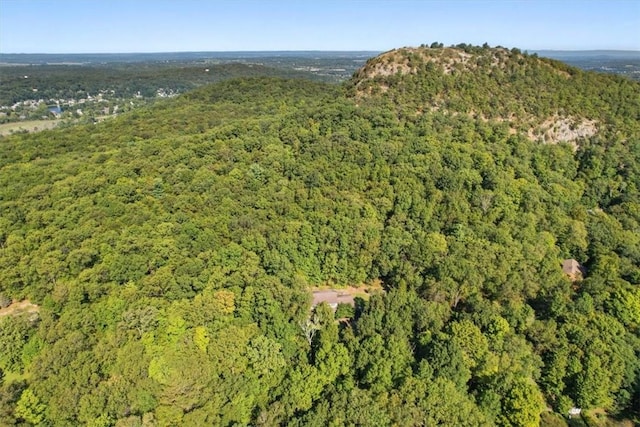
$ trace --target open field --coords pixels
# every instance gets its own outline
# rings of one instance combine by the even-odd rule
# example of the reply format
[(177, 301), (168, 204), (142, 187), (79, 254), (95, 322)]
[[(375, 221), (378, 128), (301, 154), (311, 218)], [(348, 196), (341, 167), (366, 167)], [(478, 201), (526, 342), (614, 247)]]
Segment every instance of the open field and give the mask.
[(15, 122), (0, 124), (0, 136), (9, 135), (13, 133), (24, 132), (34, 132), (51, 129), (57, 126), (62, 120), (32, 120), (28, 121)]

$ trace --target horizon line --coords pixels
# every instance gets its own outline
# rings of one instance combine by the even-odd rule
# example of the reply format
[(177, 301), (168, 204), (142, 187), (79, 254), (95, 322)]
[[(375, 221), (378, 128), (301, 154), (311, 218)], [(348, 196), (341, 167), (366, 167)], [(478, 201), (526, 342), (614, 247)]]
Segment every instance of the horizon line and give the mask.
[(200, 50), (168, 51), (134, 51), (130, 52), (126, 51), (120, 52), (115, 51), (111, 52), (0, 52), (0, 55), (116, 55), (159, 54), (173, 54), (196, 53), (259, 53), (280, 52), (285, 53), (308, 52), (383, 52), (386, 50), (358, 50), (306, 49), (293, 49), (291, 50)]
[[(404, 46), (386, 50), (372, 49), (358, 49), (354, 50), (346, 49), (312, 49), (256, 50), (191, 50), (169, 51), (131, 51), (89, 52), (0, 52), (0, 55), (138, 55), (161, 54), (177, 54), (200, 53), (281, 53), (296, 53), (307, 52), (330, 53), (347, 53), (361, 52), (365, 53), (378, 52), (387, 52), (391, 50), (416, 46)], [(640, 53), (640, 49), (608, 49), (604, 48), (582, 49), (563, 49), (541, 48), (532, 49), (518, 48), (520, 50), (526, 52), (538, 52), (542, 51), (551, 52), (619, 52)], [(490, 46), (490, 48), (503, 47), (501, 48), (512, 49), (504, 46)], [(443, 47), (457, 47), (455, 45)]]

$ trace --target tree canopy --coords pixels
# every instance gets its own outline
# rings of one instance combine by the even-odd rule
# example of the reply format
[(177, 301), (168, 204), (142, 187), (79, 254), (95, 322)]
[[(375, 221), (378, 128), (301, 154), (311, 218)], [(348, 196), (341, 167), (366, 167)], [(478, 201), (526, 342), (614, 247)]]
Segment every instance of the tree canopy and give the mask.
[[(0, 422), (7, 425), (97, 426), (188, 425), (464, 425), (535, 426), (547, 406), (564, 415), (570, 407), (597, 408), (638, 420), (640, 403), (640, 84), (616, 77), (585, 73), (559, 63), (504, 50), (458, 47), (482, 72), (472, 73), (410, 56), (418, 72), (365, 79), (360, 75), (344, 86), (268, 77), (231, 79), (124, 114), (107, 122), (0, 138), (0, 295), (17, 301), (27, 299), (39, 305), (38, 316), (0, 316)], [(528, 131), (556, 115), (598, 121), (597, 132), (569, 143), (543, 144)], [(325, 304), (310, 308), (312, 286), (364, 286), (381, 281), (384, 290), (335, 315)], [(562, 271), (562, 259), (575, 259), (587, 268), (584, 279), (573, 283)], [(495, 56), (505, 55), (505, 67), (489, 65)]]

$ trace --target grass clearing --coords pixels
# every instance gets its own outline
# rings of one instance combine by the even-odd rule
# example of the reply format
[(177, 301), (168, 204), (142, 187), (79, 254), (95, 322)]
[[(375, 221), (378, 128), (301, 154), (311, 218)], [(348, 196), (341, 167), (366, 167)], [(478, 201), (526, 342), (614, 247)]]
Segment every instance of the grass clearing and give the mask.
[(51, 129), (57, 126), (62, 120), (57, 119), (55, 120), (35, 120), (16, 122), (12, 122), (8, 123), (0, 124), (0, 136), (4, 136), (9, 135), (14, 133), (25, 132), (36, 132)]

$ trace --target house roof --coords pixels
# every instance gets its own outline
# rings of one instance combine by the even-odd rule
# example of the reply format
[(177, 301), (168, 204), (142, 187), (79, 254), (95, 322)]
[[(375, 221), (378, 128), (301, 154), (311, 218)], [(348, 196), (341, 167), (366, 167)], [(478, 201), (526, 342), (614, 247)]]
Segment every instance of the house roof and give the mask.
[(576, 280), (580, 278), (586, 274), (586, 269), (579, 263), (574, 259), (564, 259), (562, 266), (563, 273), (569, 276), (574, 280)]
[(325, 302), (326, 303), (335, 308), (339, 303), (354, 305), (354, 299), (353, 295), (346, 293), (342, 293), (338, 291), (334, 290), (325, 290), (321, 291), (313, 291), (313, 297), (312, 306), (314, 307), (321, 303)]
[(579, 263), (574, 259), (565, 259), (563, 262), (563, 272), (567, 274), (574, 274), (580, 272), (581, 272), (581, 267)]

